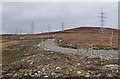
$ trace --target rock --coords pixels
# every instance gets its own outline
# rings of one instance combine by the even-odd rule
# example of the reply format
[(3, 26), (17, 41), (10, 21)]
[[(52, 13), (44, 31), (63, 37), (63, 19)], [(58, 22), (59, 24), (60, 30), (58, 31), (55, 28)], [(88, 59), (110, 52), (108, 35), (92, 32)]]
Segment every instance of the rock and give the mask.
[(52, 54), (55, 52), (50, 52)]
[(40, 77), (41, 75), (42, 74), (38, 74), (37, 77)]
[(38, 44), (38, 47), (42, 46), (40, 45), (42, 44)]
[(81, 63), (76, 64), (79, 66), (80, 64)]
[(110, 64), (112, 65), (106, 65), (101, 68), (104, 70), (118, 70), (118, 68), (119, 66), (115, 64), (116, 65)]
[(86, 76), (85, 74), (85, 77), (89, 77), (91, 76), (87, 74)]
[(113, 77), (112, 74), (108, 74), (107, 76), (109, 77)]
[(53, 72), (52, 71), (51, 75), (54, 76), (57, 74)]
[(60, 59), (62, 57), (57, 57)]
[(38, 71), (39, 75), (41, 72), (42, 71)]
[(91, 73), (86, 73), (88, 75)]
[(98, 63), (98, 61), (95, 61), (95, 63)]
[(34, 62), (33, 61), (29, 64), (32, 65)]
[(12, 76), (12, 73), (7, 73), (9, 74), (5, 74), (8, 76)]
[(13, 77), (17, 77), (18, 74), (16, 72)]
[(110, 65), (106, 65), (106, 67), (110, 67), (112, 69), (118, 69), (120, 67), (116, 64), (112, 64)]
[(45, 68), (42, 68), (43, 73), (45, 70)]
[(34, 58), (36, 55), (33, 55)]
[(118, 71), (120, 70), (116, 70), (116, 73), (120, 72)]
[(45, 76), (48, 74), (46, 73), (41, 74), (44, 76)]
[(60, 67), (56, 67), (56, 70), (60, 70), (61, 68)]
[(81, 74), (82, 72), (81, 71), (77, 71), (77, 74)]
[(35, 72), (38, 70), (34, 69), (35, 70), (31, 70)]
[(34, 73), (34, 76), (37, 76), (38, 74), (39, 73)]
[(86, 74), (81, 74), (81, 76), (84, 76)]
[(69, 75), (71, 73), (67, 71), (66, 74), (67, 75)]
[(90, 64), (92, 62), (88, 61), (87, 63)]
[(59, 77), (57, 74), (55, 77)]
[(32, 72), (31, 68), (29, 71), (30, 72)]
[(38, 69), (42, 66), (38, 66), (37, 69)]
[(37, 64), (38, 63), (41, 61), (37, 60)]
[(51, 66), (50, 64), (47, 64), (46, 68), (47, 66), (47, 68)]
[(42, 76), (46, 78), (50, 76), (45, 75), (47, 76)]
[(27, 76), (26, 72), (24, 75), (25, 76)]
[(30, 77), (32, 74), (33, 73), (29, 73)]
[(100, 77), (101, 75), (102, 74), (97, 74), (96, 77)]
[(77, 71), (76, 74), (77, 76), (81, 76), (82, 72), (81, 71)]
[(29, 63), (33, 60), (27, 60), (28, 64)]
[(40, 50), (40, 48), (37, 48), (37, 50)]
[(72, 72), (73, 71), (71, 68), (68, 70)]
[(34, 75), (29, 75), (32, 77), (34, 77)]

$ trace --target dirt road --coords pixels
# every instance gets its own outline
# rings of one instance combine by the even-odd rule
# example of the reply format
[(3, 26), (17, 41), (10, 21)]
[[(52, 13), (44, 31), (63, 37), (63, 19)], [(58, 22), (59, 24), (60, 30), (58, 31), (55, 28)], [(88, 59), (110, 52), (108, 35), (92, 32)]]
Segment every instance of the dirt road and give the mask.
[(107, 59), (107, 60), (112, 59), (118, 59), (118, 51), (116, 50), (94, 50), (94, 52), (93, 54), (91, 49), (90, 48), (87, 53), (87, 50), (83, 49), (76, 50), (78, 49), (64, 48), (59, 46), (55, 43), (55, 39), (49, 39), (45, 41), (44, 40), (41, 44), (40, 42), (40, 46), (46, 50), (52, 50), (50, 51), (60, 52), (68, 54), (76, 54), (84, 56), (87, 56), (91, 58), (92, 56), (92, 58), (96, 58)]

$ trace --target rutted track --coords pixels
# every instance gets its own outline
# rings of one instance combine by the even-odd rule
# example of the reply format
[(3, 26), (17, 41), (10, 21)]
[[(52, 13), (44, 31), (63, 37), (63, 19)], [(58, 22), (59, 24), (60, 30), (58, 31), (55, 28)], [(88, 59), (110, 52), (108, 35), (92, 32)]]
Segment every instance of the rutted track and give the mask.
[(69, 54), (76, 54), (84, 56), (92, 57), (97, 58), (106, 59), (110, 60), (108, 59), (118, 59), (118, 51), (116, 50), (94, 50), (94, 51), (93, 55), (91, 50), (89, 50), (88, 54), (86, 50), (82, 49), (76, 50), (78, 49), (65, 48), (61, 47), (56, 44), (54, 40), (56, 39), (48, 39), (46, 40), (41, 43), (40, 42), (40, 46), (44, 49), (53, 51), (58, 52)]

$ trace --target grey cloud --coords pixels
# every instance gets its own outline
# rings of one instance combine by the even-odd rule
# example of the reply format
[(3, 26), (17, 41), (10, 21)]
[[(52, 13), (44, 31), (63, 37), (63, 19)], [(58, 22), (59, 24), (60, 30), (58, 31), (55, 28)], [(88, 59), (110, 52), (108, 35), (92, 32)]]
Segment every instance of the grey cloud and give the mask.
[(48, 25), (52, 26), (51, 27), (51, 30), (60, 30), (60, 26), (62, 21), (63, 20), (65, 24), (65, 28), (70, 28), (83, 25), (92, 25), (94, 26), (99, 25), (98, 17), (99, 11), (100, 13), (101, 8), (105, 8), (104, 9), (107, 14), (105, 15), (108, 17), (107, 20), (106, 25), (115, 28), (119, 27), (118, 26), (117, 19), (118, 15), (117, 8), (117, 3), (109, 2), (100, 3), (90, 2), (80, 2), (76, 3), (68, 2), (67, 3), (63, 2), (64, 3), (55, 2), (51, 3), (47, 2), (11, 2), (4, 2), (2, 6), (3, 17), (2, 22), (3, 20), (3, 31), (7, 32), (8, 33), (15, 33), (16, 29), (18, 29), (22, 28), (24, 33), (30, 33), (31, 21), (34, 21), (35, 32), (37, 33), (42, 31), (40, 30), (47, 31), (48, 31)]

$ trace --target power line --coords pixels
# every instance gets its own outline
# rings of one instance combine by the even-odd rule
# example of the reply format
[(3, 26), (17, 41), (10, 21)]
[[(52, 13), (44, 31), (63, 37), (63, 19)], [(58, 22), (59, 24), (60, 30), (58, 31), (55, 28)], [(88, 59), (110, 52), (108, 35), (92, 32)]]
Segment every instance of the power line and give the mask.
[(43, 30), (41, 30), (41, 33), (43, 33)]
[(22, 33), (22, 28), (20, 28), (20, 36)]
[(106, 31), (105, 26), (105, 17), (106, 19), (105, 14), (103, 11), (103, 9), (101, 9), (100, 16), (100, 24), (101, 28), (100, 26), (100, 32), (103, 33)]
[(31, 25), (31, 34), (34, 34), (34, 22), (32, 20)]
[(61, 31), (65, 30), (64, 29), (64, 25), (63, 20), (61, 26)]
[(20, 28), (19, 31), (19, 39), (21, 39), (22, 32), (22, 28)]
[(50, 34), (51, 29), (49, 24), (48, 29)]
[(16, 28), (15, 34), (18, 34), (18, 29)]

